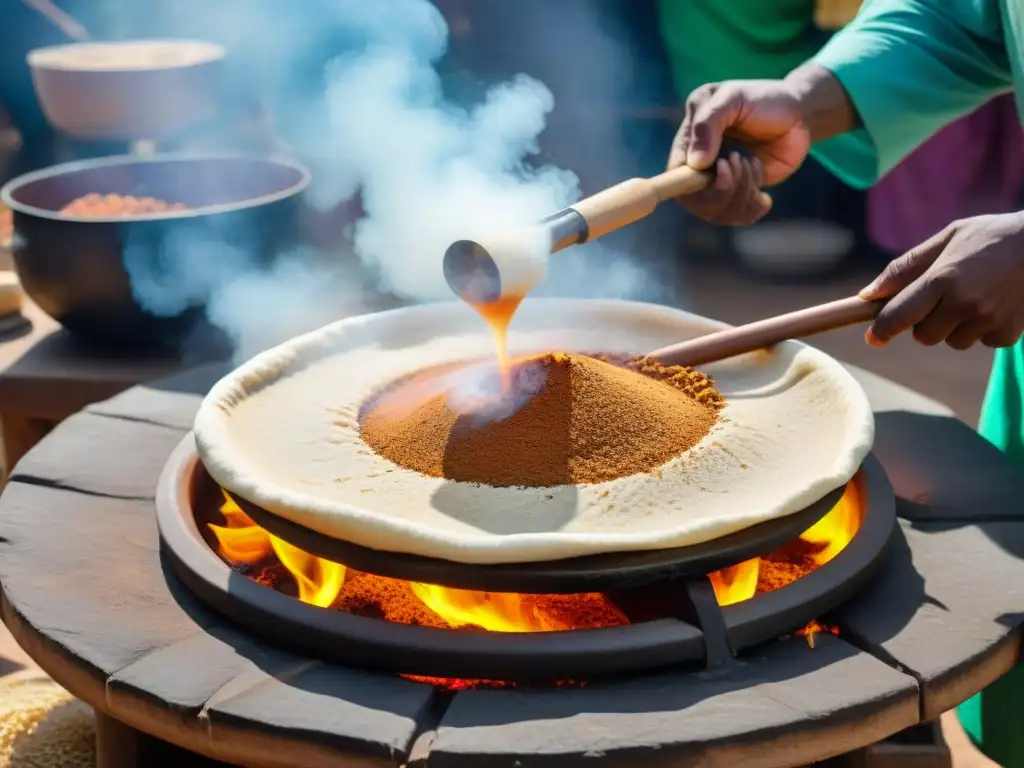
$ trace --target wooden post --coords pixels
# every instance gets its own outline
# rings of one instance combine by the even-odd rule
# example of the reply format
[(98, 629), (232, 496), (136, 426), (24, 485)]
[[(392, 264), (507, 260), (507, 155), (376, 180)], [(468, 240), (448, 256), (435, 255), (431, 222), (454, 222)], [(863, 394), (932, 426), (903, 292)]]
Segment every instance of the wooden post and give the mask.
[(96, 710), (96, 768), (156, 768), (160, 766), (188, 766), (192, 768), (214, 768), (228, 765), (187, 751), (137, 730), (118, 721)]

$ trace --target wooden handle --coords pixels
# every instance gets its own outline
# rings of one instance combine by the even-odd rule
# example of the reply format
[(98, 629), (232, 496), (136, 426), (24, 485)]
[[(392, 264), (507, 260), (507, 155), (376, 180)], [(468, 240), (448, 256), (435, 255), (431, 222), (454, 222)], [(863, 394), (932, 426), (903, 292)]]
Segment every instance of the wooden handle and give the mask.
[(712, 171), (699, 171), (684, 165), (648, 179), (649, 183), (653, 185), (660, 201), (693, 194), (702, 191), (712, 184), (715, 177)]
[(648, 355), (667, 365), (684, 365), (697, 366), (765, 348), (786, 340), (803, 338), (831, 330), (872, 320), (884, 305), (886, 301), (867, 301), (854, 296), (710, 334), (654, 351)]
[(633, 223), (651, 214), (661, 202), (676, 197), (701, 191), (711, 184), (714, 178), (713, 173), (696, 170), (687, 166), (683, 166), (650, 178), (636, 178), (625, 181), (578, 202), (571, 207), (587, 221), (587, 240), (592, 240)]

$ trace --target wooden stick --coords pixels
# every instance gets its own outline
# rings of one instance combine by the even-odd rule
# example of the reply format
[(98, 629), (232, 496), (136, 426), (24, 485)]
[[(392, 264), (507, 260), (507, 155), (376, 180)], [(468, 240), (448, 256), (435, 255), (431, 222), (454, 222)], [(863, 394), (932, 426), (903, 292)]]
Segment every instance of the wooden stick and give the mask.
[(667, 365), (702, 365), (765, 348), (786, 340), (803, 338), (850, 325), (867, 322), (875, 318), (886, 301), (866, 301), (855, 296), (807, 308), (745, 325), (720, 331), (656, 350), (648, 355)]
[(696, 170), (687, 166), (681, 166), (653, 177), (629, 179), (577, 202), (571, 207), (587, 221), (587, 241), (592, 240), (633, 223), (651, 214), (661, 202), (677, 197), (696, 193), (708, 187), (714, 180), (713, 172)]

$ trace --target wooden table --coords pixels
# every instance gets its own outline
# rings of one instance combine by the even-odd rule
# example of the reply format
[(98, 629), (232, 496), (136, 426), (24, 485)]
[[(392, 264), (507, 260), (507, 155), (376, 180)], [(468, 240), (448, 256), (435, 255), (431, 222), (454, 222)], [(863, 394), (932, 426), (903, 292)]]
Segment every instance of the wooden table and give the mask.
[(0, 500), (0, 574), (2, 619), (22, 646), (57, 682), (96, 708), (100, 768), (158, 765), (201, 765), (199, 756), (262, 768), (415, 765), (419, 768), (590, 766), (798, 766), (857, 750), (919, 722), (931, 722), (1018, 663), (1024, 611), (1024, 474), (941, 405), (875, 376), (853, 368), (875, 408), (878, 432), (875, 451), (895, 486), (901, 519), (892, 552), (875, 582), (825, 620), (840, 627), (840, 637), (820, 636), (814, 650), (797, 637), (746, 652), (736, 664), (710, 672), (671, 671), (565, 691), (466, 691), (450, 694), (392, 676), (314, 660), (278, 648), (214, 613), (177, 581), (162, 562), (154, 516), (154, 489), (167, 456), (189, 430), (201, 396), (224, 371), (214, 366), (131, 389), (66, 420), (22, 460)]
[(182, 361), (176, 358), (114, 355), (82, 346), (34, 304), (28, 302), (24, 313), (31, 323), (26, 328), (0, 339), (0, 426), (2, 430), (3, 466), (8, 474), (20, 458), (58, 423), (88, 405), (106, 399), (139, 383), (171, 374), (183, 367)]

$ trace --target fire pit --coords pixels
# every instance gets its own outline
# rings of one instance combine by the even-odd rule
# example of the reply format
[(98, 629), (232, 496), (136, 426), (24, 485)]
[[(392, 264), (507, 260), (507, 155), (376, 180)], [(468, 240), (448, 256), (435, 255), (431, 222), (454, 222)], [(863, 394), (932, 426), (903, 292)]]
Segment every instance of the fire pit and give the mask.
[[(287, 576), (276, 590), (252, 581), (267, 572), (228, 567), (206, 522), (223, 524), (221, 492), (193, 462), (187, 440), (200, 399), (225, 370), (204, 369), (134, 389), (63, 422), (16, 466), (0, 501), (0, 577), (3, 619), (19, 642), (54, 679), (97, 709), (100, 765), (188, 764), (197, 755), (248, 766), (414, 765), (441, 768), (450, 766), (701, 765), (799, 766), (859, 749), (919, 722), (931, 721), (1018, 663), (1024, 600), (1024, 517), (1019, 502), (1024, 476), (999, 453), (940, 405), (875, 376), (854, 370), (874, 408), (877, 428), (873, 451), (856, 477), (863, 519), (853, 538), (831, 561), (778, 589), (701, 614), (714, 590), (698, 567), (671, 581), (672, 617), (606, 628), (522, 633), (443, 628), (419, 608), (422, 627), (352, 613), (355, 593), (341, 593), (350, 612), (313, 606), (288, 593)], [(614, 636), (644, 638), (643, 626), (667, 626), (669, 666), (594, 676), (587, 685), (550, 686), (559, 660), (543, 658), (544, 680), (497, 690), (405, 678), (392, 669), (449, 670), (450, 649), (440, 644), (429, 668), (420, 647), (400, 651), (410, 660), (325, 661), (331, 650), (295, 650), (323, 639), (295, 622), (302, 611), (325, 636), (347, 620), (348, 642), (369, 647), (374, 631), (354, 637), (354, 622), (405, 637), (430, 630), (478, 644)], [(745, 640), (735, 610), (778, 619), (779, 605), (817, 581), (836, 579), (886, 506), (872, 495), (884, 473), (891, 480), (898, 522), (873, 578), (843, 594), (828, 591), (816, 620), (829, 630), (814, 637), (789, 637), (811, 612), (787, 615), (782, 637), (750, 645), (768, 630), (759, 627)], [(217, 590), (202, 593), (200, 568), (183, 570), (166, 524), (163, 495), (158, 530), (154, 490), (161, 475), (179, 480), (178, 532), (194, 527), (182, 551), (214, 568)], [(293, 608), (274, 617), (288, 628), (255, 627), (256, 608), (281, 604)], [(234, 530), (251, 530), (260, 548), (271, 532), (287, 545), (289, 534), (237, 518)], [(506, 657), (480, 655), (461, 673), (496, 672)], [(765, 555), (800, 537), (805, 525), (753, 552)], [(401, 580), (438, 586), (437, 572), (412, 571)], [(367, 579), (367, 563), (338, 556)], [(732, 554), (745, 563), (751, 551), (736, 548)], [(698, 598), (676, 610), (681, 596)]]
[(224, 494), (203, 469), (190, 434), (170, 457), (157, 494), (157, 517), (164, 548), (177, 575), (205, 601), (249, 629), (297, 650), (327, 660), (416, 675), (462, 679), (562, 681), (692, 663), (718, 666), (741, 650), (802, 628), (858, 592), (880, 564), (895, 524), (895, 505), (890, 485), (878, 461), (870, 457), (854, 480), (802, 512), (701, 545), (672, 550), (592, 556), (543, 563), (479, 566), (373, 550), (323, 536)]
[[(253, 631), (325, 660), (420, 676), (507, 681), (585, 679), (691, 664), (721, 665), (736, 652), (800, 629), (857, 592), (880, 563), (895, 523), (894, 500), (883, 469), (871, 457), (849, 481), (847, 452), (865, 456), (860, 436), (874, 433), (869, 407), (849, 375), (832, 361), (795, 343), (719, 366), (728, 396), (704, 373), (619, 354), (519, 353), (510, 369), (492, 371), (474, 357), (411, 370), (405, 359), (432, 360), (421, 339), (424, 327), (438, 329), (427, 349), (471, 350), (476, 323), (458, 304), (413, 308), (337, 323), (256, 357), (216, 385), (197, 416), (195, 431), (172, 456), (158, 491), (158, 519), (163, 545), (177, 573), (203, 600)], [(547, 344), (554, 334), (586, 344), (584, 332), (620, 333), (619, 345), (659, 346), (667, 336), (699, 333), (707, 321), (663, 308), (633, 303), (539, 301), (520, 323), (517, 342)], [(791, 484), (825, 490), (802, 510), (773, 517), (757, 507), (785, 501), (792, 490), (762, 472), (764, 454), (780, 453), (802, 463)], [(674, 508), (650, 535), (673, 537), (671, 547), (619, 542), (653, 519), (650, 503)], [(308, 493), (298, 504), (327, 511), (272, 512), (251, 500), (253, 489), (274, 504)], [(386, 385), (367, 388), (354, 367), (389, 370)], [(284, 417), (302, 426), (265, 433), (264, 426)], [(817, 456), (785, 446), (801, 439), (815, 442)], [(359, 492), (342, 491), (343, 505), (328, 505), (355, 477)], [(695, 533), (684, 529), (698, 512), (706, 514)], [(436, 501), (447, 494), (464, 499), (460, 507)], [(352, 435), (353, 411), (359, 411), (360, 435)], [(294, 470), (276, 472), (280, 460), (291, 460)], [(718, 502), (718, 515), (707, 515), (702, 505)], [(416, 527), (415, 539), (402, 539), (404, 526)], [(287, 454), (315, 448), (299, 462)], [(344, 371), (354, 397), (338, 381)], [(358, 532), (359, 516), (373, 520)]]

